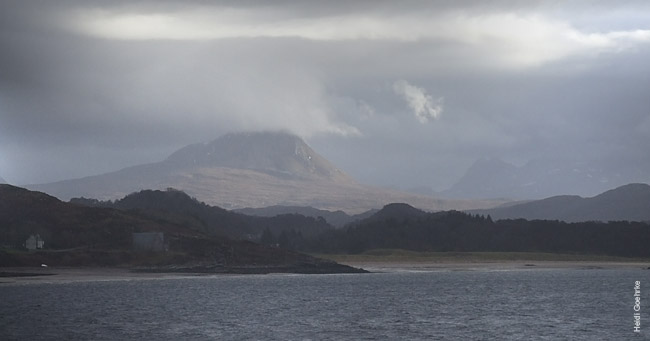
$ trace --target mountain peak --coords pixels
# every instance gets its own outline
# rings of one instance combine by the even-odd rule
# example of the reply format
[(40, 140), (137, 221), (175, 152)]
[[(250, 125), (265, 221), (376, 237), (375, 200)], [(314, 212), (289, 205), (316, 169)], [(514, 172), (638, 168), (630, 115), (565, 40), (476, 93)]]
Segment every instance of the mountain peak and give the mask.
[(474, 211), (474, 213), (488, 214), (497, 219), (511, 219), (522, 218), (531, 220), (535, 219), (562, 220), (568, 222), (593, 221), (616, 221), (620, 220), (635, 221), (650, 221), (650, 185), (641, 183), (635, 183), (618, 187), (595, 196), (586, 198), (578, 196), (555, 196), (540, 200), (531, 201), (519, 204), (487, 210)]
[(166, 161), (184, 167), (223, 167), (254, 170), (279, 175), (307, 178), (315, 177), (336, 178), (347, 178), (347, 176), (337, 169), (305, 143), (300, 137), (286, 132), (244, 132), (226, 134), (208, 143), (194, 144), (181, 149), (171, 155)]

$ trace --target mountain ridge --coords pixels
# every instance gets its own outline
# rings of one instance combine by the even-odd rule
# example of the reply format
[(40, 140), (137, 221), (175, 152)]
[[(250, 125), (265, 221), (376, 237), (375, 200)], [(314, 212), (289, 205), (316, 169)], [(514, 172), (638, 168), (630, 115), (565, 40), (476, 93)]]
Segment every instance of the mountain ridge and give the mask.
[(595, 196), (585, 198), (573, 195), (555, 196), (539, 200), (530, 201), (519, 204), (510, 204), (506, 206), (483, 210), (474, 210), (468, 211), (473, 213), (489, 215), (495, 219), (514, 219), (518, 218), (531, 219), (561, 220), (568, 222), (591, 221), (615, 221), (619, 220), (636, 221), (650, 221), (650, 185), (643, 183), (632, 183), (609, 190)]
[(459, 200), (445, 200), (360, 184), (335, 167), (312, 149), (298, 137), (285, 132), (255, 132), (227, 134), (208, 143), (191, 145), (180, 149), (163, 161), (135, 166), (104, 174), (46, 184), (30, 185), (25, 187), (51, 194), (66, 201), (74, 197), (87, 197), (102, 200), (116, 200), (139, 190), (177, 188), (210, 205), (231, 209), (250, 207), (257, 208), (275, 205), (294, 206), (310, 206), (331, 211), (342, 210), (352, 214), (362, 213), (392, 202), (405, 202), (426, 210), (467, 209), (494, 207), (504, 201), (480, 200), (471, 201)]
[(317, 153), (299, 137), (285, 132), (245, 132), (243, 133), (230, 133), (222, 136), (208, 143), (193, 144), (180, 149), (170, 155), (165, 162), (187, 166), (189, 164), (200, 167), (222, 167), (240, 169), (246, 169), (305, 178), (322, 177), (338, 181), (354, 181)]

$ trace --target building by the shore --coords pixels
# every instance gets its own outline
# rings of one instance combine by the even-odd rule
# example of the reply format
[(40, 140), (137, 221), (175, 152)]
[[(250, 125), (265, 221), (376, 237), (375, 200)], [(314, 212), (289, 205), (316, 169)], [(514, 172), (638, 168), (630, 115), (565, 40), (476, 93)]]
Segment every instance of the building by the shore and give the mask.
[(42, 249), (44, 246), (44, 240), (40, 237), (39, 233), (35, 235), (30, 235), (26, 241), (25, 244), (25, 248), (31, 251), (38, 249)]

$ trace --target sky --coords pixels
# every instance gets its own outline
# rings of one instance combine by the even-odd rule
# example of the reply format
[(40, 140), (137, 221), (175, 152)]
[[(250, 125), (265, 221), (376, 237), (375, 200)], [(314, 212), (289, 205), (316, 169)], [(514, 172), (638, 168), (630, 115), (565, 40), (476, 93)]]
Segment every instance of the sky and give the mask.
[(362, 183), (403, 188), (425, 186), (438, 191), (449, 187), (480, 157), (496, 157), (519, 166), (536, 159), (587, 160), (615, 163), (620, 169), (631, 163), (650, 165), (650, 2), (644, 1), (260, 1), (0, 1), (0, 176), (14, 184), (42, 183), (103, 173), (138, 164), (160, 161), (184, 145), (209, 141), (232, 131), (285, 130), (302, 136), (314, 149)]

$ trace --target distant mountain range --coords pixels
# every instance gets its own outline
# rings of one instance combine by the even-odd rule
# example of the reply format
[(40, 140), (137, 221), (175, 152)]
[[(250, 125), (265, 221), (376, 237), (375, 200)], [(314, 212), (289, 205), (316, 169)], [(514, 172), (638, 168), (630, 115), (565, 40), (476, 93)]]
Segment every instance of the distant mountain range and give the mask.
[[(471, 210), (466, 211), (474, 214), (489, 215), (495, 219), (535, 219), (558, 220), (569, 222), (594, 221), (650, 221), (650, 184), (628, 184), (590, 198), (585, 198), (578, 196), (556, 196), (538, 200), (520, 201), (507, 203), (493, 209)], [(387, 204), (382, 210), (373, 210), (357, 215), (349, 215), (341, 211), (334, 212), (315, 209), (311, 207), (279, 206), (239, 209), (235, 211), (246, 214), (269, 217), (280, 214), (299, 214), (316, 218), (321, 216), (336, 228), (371, 217), (375, 219), (384, 215), (395, 218), (414, 217), (421, 215), (425, 212), (406, 204)]]
[(491, 216), (494, 219), (504, 219), (511, 218), (558, 220), (569, 222), (590, 221), (617, 221), (621, 220), (632, 221), (650, 221), (650, 184), (628, 184), (587, 199), (579, 196), (555, 196), (544, 199), (515, 204), (509, 204), (497, 208), (482, 210), (474, 210), (470, 212)]
[(440, 197), (451, 198), (478, 199), (484, 198), (531, 199), (539, 199), (559, 195), (571, 195), (592, 196), (618, 186), (635, 182), (650, 182), (650, 176), (648, 172), (644, 172), (641, 166), (637, 167), (630, 166), (625, 172), (614, 165), (604, 165), (597, 162), (582, 162), (561, 160), (539, 159), (533, 160), (520, 167), (515, 166), (496, 158), (483, 158), (476, 161), (467, 171), (458, 182), (449, 189), (439, 193)]
[(207, 144), (195, 144), (182, 148), (161, 162), (136, 166), (101, 175), (46, 184), (26, 186), (31, 189), (45, 192), (66, 201), (76, 196), (104, 200), (116, 200), (139, 190), (175, 188), (183, 191), (205, 203), (229, 209), (251, 207), (265, 207), (274, 205), (295, 206), (310, 206), (331, 211), (342, 210), (352, 214), (361, 213), (384, 205), (391, 202), (405, 202), (426, 210), (465, 209), (487, 208), (497, 206), (505, 201), (481, 200), (442, 200), (420, 195), (362, 185), (341, 171), (313, 150), (300, 137), (282, 132), (229, 133)]

